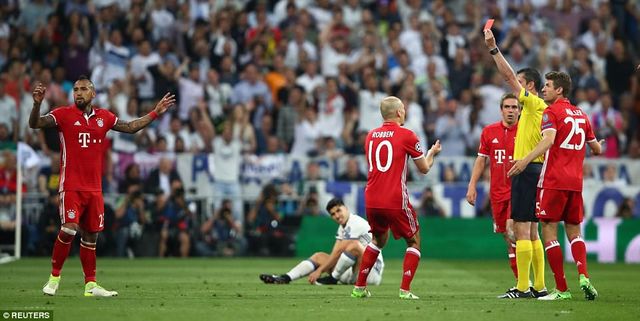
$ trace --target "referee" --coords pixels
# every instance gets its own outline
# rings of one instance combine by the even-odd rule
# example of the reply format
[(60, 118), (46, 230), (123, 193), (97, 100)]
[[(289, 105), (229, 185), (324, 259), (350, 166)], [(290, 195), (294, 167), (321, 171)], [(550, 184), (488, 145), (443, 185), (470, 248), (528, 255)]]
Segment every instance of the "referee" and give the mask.
[[(538, 220), (535, 215), (537, 187), (537, 183), (544, 159), (542, 156), (533, 161), (525, 168), (512, 177), (511, 202), (511, 217), (514, 222), (514, 229), (516, 240), (516, 260), (518, 272), (518, 278), (517, 287), (509, 290), (499, 298), (529, 298), (547, 295), (544, 278), (544, 249), (538, 234)], [(543, 112), (547, 105), (538, 95), (538, 90), (541, 86), (541, 76), (537, 70), (530, 68), (524, 68), (515, 73), (498, 48), (493, 33), (489, 30), (484, 31), (485, 42), (497, 66), (498, 70), (506, 80), (522, 106), (522, 110), (515, 139), (514, 156), (514, 161), (522, 159), (532, 151), (541, 139), (540, 126)], [(529, 288), (529, 268), (532, 264), (534, 275), (534, 286)]]

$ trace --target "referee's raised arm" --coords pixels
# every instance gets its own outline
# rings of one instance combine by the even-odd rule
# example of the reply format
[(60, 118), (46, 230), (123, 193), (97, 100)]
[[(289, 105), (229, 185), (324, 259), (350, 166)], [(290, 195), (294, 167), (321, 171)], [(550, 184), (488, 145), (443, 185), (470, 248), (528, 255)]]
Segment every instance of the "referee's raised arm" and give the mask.
[(495, 38), (491, 30), (484, 30), (485, 43), (499, 71), (505, 79), (505, 80), (512, 90), (512, 92), (518, 95), (522, 88), (521, 84), (518, 81), (516, 75), (514, 71), (505, 58), (502, 54), (497, 46)]

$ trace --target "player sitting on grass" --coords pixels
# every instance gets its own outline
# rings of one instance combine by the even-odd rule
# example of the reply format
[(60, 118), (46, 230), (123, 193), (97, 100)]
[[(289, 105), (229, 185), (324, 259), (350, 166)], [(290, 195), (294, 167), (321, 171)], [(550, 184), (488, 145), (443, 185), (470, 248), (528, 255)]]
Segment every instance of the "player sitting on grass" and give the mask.
[[(372, 238), (368, 222), (359, 216), (351, 213), (341, 198), (334, 198), (328, 202), (326, 208), (335, 222), (339, 225), (336, 236), (336, 241), (330, 254), (323, 252), (316, 252), (309, 258), (302, 261), (285, 274), (279, 275), (261, 274), (260, 279), (265, 283), (285, 284), (308, 275), (308, 283), (319, 285), (337, 284), (339, 282), (345, 284), (354, 284), (357, 273), (352, 272), (358, 270), (357, 262), (364, 252), (365, 248)], [(382, 255), (379, 255), (367, 280), (368, 284), (379, 285), (382, 279), (382, 274), (384, 266)], [(322, 272), (331, 272), (330, 275), (320, 278)]]

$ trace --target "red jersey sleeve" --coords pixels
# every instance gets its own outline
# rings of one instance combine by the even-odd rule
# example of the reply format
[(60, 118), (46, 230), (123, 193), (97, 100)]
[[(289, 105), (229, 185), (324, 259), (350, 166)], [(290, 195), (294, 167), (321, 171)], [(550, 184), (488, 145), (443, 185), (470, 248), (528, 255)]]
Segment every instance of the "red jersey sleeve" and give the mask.
[(118, 118), (115, 114), (110, 111), (107, 111), (107, 116), (106, 123), (110, 125), (109, 129), (111, 129), (114, 127), (118, 120)]
[(487, 141), (488, 131), (486, 127), (485, 127), (481, 133), (479, 149), (478, 150), (478, 156), (490, 157), (489, 156), (490, 154), (489, 145)]
[(57, 127), (59, 128), (63, 126), (64, 124), (64, 117), (65, 113), (63, 112), (63, 108), (61, 108), (59, 107), (47, 113), (53, 117)]
[(419, 140), (416, 134), (412, 130), (407, 130), (404, 141), (404, 149), (413, 159), (417, 159), (423, 156), (424, 152)]
[(552, 110), (552, 108), (546, 108), (544, 112), (542, 117), (541, 126), (541, 132), (543, 132), (550, 129), (557, 130), (556, 117)]

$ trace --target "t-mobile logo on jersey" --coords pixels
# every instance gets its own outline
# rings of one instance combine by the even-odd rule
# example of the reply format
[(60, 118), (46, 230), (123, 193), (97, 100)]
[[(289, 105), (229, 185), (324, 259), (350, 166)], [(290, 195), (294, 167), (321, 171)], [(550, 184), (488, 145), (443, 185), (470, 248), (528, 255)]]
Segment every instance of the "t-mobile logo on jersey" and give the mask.
[(78, 141), (81, 145), (82, 148), (87, 148), (89, 143), (100, 143), (103, 141), (100, 139), (90, 139), (90, 134), (88, 133), (82, 133), (82, 132), (78, 134)]
[[(497, 162), (495, 163), (499, 164), (503, 164), (503, 161), (507, 158), (506, 155), (506, 151), (503, 149), (498, 149), (494, 150), (494, 158)], [(509, 156), (508, 159), (511, 160), (513, 156)]]

